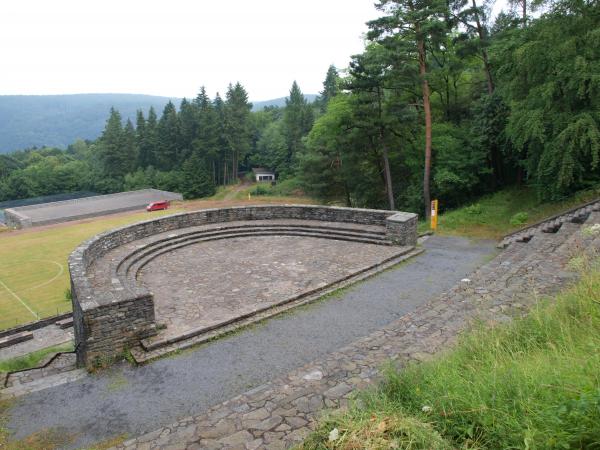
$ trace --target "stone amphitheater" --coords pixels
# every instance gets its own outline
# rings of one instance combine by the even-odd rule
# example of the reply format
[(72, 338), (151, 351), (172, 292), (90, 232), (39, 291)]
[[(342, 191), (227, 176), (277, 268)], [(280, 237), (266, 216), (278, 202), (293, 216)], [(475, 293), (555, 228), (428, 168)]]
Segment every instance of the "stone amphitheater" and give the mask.
[(74, 251), (69, 262), (72, 289), (75, 338), (78, 364), (90, 368), (103, 365), (127, 351), (140, 363), (175, 350), (188, 347), (319, 298), (327, 293), (389, 267), (417, 253), (417, 215), (411, 213), (306, 205), (280, 206), (254, 206), (207, 210), (170, 216), (125, 227), (95, 237)]
[[(325, 411), (348, 406), (354, 392), (378, 380), (380, 367), (391, 359), (398, 367), (432, 358), (439, 351), (452, 345), (475, 318), (494, 325), (524, 315), (540, 298), (560, 290), (578, 277), (570, 262), (583, 252), (596, 256), (600, 248), (600, 200), (546, 220), (506, 237), (495, 251), (485, 250), (487, 261), (471, 257), (475, 270), (461, 273), (460, 257), (473, 249), (468, 240), (435, 236), (420, 238), (416, 245), (416, 215), (319, 207), (234, 208), (177, 215), (124, 228), (98, 236), (79, 247), (71, 258), (77, 354), (60, 354), (43, 367), (4, 381), (21, 389), (44, 372), (63, 376), (63, 383), (21, 398), (6, 426), (21, 439), (40, 430), (57, 428), (80, 437), (64, 448), (90, 447), (92, 443), (123, 433), (131, 437), (114, 448), (123, 449), (287, 449), (302, 440)], [(385, 300), (375, 289), (389, 282), (396, 306), (420, 295), (423, 299), (363, 332), (343, 345), (331, 344), (325, 352), (295, 347), (295, 353), (318, 356), (283, 364), (284, 347), (274, 361), (263, 360), (274, 340), (297, 335), (291, 324), (307, 327), (318, 315), (334, 308), (332, 318), (346, 324), (344, 306), (333, 301), (312, 305), (310, 310), (280, 320), (283, 334), (275, 326), (218, 340), (185, 355), (163, 359), (138, 369), (119, 367), (105, 375), (90, 377), (64, 369), (76, 361), (87, 368), (128, 348), (139, 362), (145, 362), (170, 352), (191, 346), (319, 298), (328, 292), (397, 265), (413, 255), (409, 262), (363, 283), (347, 308), (360, 308), (365, 317), (357, 322), (367, 329), (369, 302)], [(245, 371), (265, 365), (274, 372), (244, 388), (233, 382)], [(105, 385), (115, 375), (131, 383), (112, 394)], [(448, 259), (430, 277), (422, 272), (444, 258)], [(246, 361), (244, 352), (264, 352)], [(313, 341), (324, 343), (328, 332)], [(228, 361), (225, 367), (216, 366), (216, 361)], [(211, 400), (202, 400), (206, 392), (211, 392)], [(442, 282), (442, 292), (431, 287)], [(177, 298), (177, 308), (167, 298)], [(241, 301), (253, 298), (251, 306)], [(41, 413), (50, 407), (52, 415)], [(367, 297), (363, 307), (359, 298)], [(201, 300), (210, 296), (215, 302)]]

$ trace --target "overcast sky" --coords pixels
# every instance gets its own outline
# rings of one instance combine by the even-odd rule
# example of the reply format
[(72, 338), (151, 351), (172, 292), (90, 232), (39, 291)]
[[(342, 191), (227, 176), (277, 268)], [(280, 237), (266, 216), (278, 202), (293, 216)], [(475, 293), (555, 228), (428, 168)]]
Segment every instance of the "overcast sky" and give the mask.
[(0, 94), (135, 93), (193, 98), (202, 84), (212, 97), (216, 91), (224, 92), (229, 82), (240, 81), (246, 88), (252, 101), (286, 96), (293, 81), (297, 80), (304, 93), (319, 93), (328, 66), (347, 67), (350, 56), (362, 51), (365, 22), (377, 16), (373, 0), (208, 0), (0, 0)]

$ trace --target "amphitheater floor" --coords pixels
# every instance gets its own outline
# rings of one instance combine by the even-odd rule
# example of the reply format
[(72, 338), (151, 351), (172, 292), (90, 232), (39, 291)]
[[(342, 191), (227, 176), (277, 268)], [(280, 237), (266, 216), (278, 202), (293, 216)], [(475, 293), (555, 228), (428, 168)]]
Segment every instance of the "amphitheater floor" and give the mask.
[(151, 261), (138, 276), (138, 281), (154, 294), (157, 323), (167, 326), (160, 334), (161, 339), (174, 338), (192, 330), (209, 329), (229, 323), (239, 317), (255, 313), (325, 287), (402, 254), (406, 248), (308, 237), (290, 236), (252, 236), (205, 242), (188, 246), (165, 254)]

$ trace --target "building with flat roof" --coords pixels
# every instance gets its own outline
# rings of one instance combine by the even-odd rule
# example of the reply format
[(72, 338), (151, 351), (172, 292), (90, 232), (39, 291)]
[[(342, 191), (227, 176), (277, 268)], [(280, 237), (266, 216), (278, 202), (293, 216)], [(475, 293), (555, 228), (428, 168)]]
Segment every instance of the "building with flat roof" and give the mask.
[(259, 182), (270, 182), (275, 181), (275, 174), (274, 172), (267, 169), (261, 168), (253, 168), (252, 170), (256, 181)]

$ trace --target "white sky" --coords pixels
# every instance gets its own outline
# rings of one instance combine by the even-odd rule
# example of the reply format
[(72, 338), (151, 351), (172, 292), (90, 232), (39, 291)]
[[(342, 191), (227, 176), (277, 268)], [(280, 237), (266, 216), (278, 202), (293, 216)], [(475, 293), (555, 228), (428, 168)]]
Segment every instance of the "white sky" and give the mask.
[(293, 80), (297, 80), (304, 93), (319, 93), (328, 65), (334, 64), (339, 68), (346, 67), (352, 54), (359, 53), (363, 48), (362, 34), (367, 30), (365, 22), (377, 16), (373, 0), (28, 0), (0, 0), (0, 95), (14, 94), (129, 93), (194, 97), (203, 84), (212, 97), (217, 90), (223, 94), (229, 82), (241, 81), (252, 100), (265, 100), (287, 95)]

